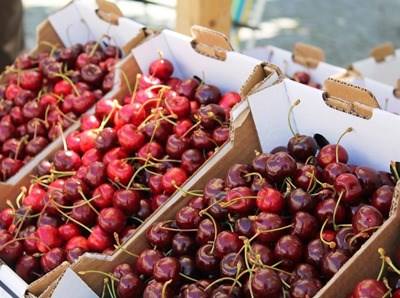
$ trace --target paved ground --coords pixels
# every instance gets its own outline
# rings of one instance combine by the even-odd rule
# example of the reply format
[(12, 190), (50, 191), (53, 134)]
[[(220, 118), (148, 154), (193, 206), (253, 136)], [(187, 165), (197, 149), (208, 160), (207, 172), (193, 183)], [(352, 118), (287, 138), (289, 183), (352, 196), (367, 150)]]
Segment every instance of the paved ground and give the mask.
[[(262, 20), (258, 25), (262, 29), (254, 33), (246, 29), (232, 32), (232, 40), (242, 40), (235, 46), (243, 48), (251, 45), (254, 37), (256, 46), (269, 44), (284, 48), (290, 49), (295, 41), (302, 41), (322, 47), (327, 52), (327, 60), (332, 63), (343, 66), (368, 55), (370, 48), (376, 44), (386, 41), (392, 41), (400, 48), (400, 22), (398, 22), (398, 13), (400, 9), (400, 0), (337, 0), (333, 1), (321, 0), (266, 0), (265, 10), (262, 15)], [(159, 28), (166, 26), (173, 28), (175, 16), (174, 10), (152, 6), (146, 6), (128, 1), (119, 1), (125, 14), (151, 27)], [(23, 0), (26, 6), (25, 15), (25, 24), (28, 48), (33, 46), (34, 42), (36, 25), (56, 8), (65, 4), (68, 0)], [(174, 0), (162, 1), (174, 4)]]

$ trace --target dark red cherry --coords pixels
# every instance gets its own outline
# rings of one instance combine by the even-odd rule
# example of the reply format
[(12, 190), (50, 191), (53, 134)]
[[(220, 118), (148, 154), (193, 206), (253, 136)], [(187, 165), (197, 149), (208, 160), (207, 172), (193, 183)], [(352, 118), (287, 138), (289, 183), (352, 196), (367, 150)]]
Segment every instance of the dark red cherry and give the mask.
[(137, 276), (132, 272), (123, 275), (120, 277), (117, 285), (117, 289), (118, 297), (121, 298), (138, 297), (142, 294), (143, 288), (143, 284), (140, 278)]
[(314, 237), (317, 234), (318, 230), (318, 222), (316, 218), (312, 215), (306, 212), (305, 212), (300, 211), (295, 214), (295, 219), (294, 217), (293, 224), (294, 224), (292, 234), (293, 234), (299, 237), (300, 239), (307, 240)]
[(221, 94), (219, 89), (215, 86), (206, 84), (201, 84), (197, 89), (194, 96), (194, 99), (203, 105), (212, 104), (217, 104), (221, 98)]
[(354, 173), (358, 179), (360, 183), (363, 190), (363, 194), (368, 196), (372, 194), (377, 188), (381, 186), (381, 182), (379, 177), (378, 172), (373, 169), (368, 167), (359, 166), (355, 168)]
[(335, 250), (328, 253), (322, 258), (322, 263), (321, 267), (324, 274), (329, 278), (336, 274), (339, 270), (349, 258), (343, 251), (339, 250)]
[(384, 185), (380, 187), (373, 193), (371, 200), (371, 205), (378, 209), (382, 214), (383, 216), (387, 217), (389, 214), (390, 208), (391, 208), (394, 191), (394, 186)]
[(40, 260), (40, 263), (43, 270), (46, 273), (51, 271), (60, 265), (66, 258), (65, 252), (63, 249), (59, 248), (53, 248), (42, 256)]
[(232, 277), (233, 278), (242, 271), (245, 266), (244, 260), (242, 256), (232, 252), (232, 253), (225, 254), (222, 258), (220, 264), (220, 272), (222, 276)]
[(292, 214), (294, 214), (299, 211), (312, 211), (316, 203), (316, 202), (315, 198), (311, 197), (311, 195), (302, 189), (298, 188), (293, 190), (290, 194), (288, 198), (288, 202), (289, 210), (290, 210)]
[(212, 251), (212, 245), (208, 244), (201, 246), (197, 251), (195, 260), (196, 266), (196, 268), (205, 273), (210, 273), (218, 269), (219, 264), (220, 262), (218, 257), (216, 256), (214, 251)]
[(350, 167), (347, 164), (334, 162), (329, 164), (323, 169), (322, 174), (323, 181), (330, 184), (333, 184), (338, 176), (345, 173), (350, 173), (351, 171)]
[(308, 243), (305, 253), (306, 261), (311, 264), (315, 266), (320, 266), (322, 260), (328, 249), (326, 245), (318, 238), (313, 240)]
[(280, 182), (284, 179), (288, 177), (292, 177), (295, 173), (296, 169), (297, 169), (295, 160), (286, 152), (279, 152), (274, 154), (267, 160), (266, 165), (266, 172), (268, 176), (272, 181), (276, 182)]
[(213, 223), (209, 218), (205, 218), (199, 223), (196, 234), (196, 242), (201, 245), (206, 245), (209, 241), (213, 241), (216, 233), (218, 233), (219, 232), (214, 229), (219, 228), (217, 227), (219, 226), (215, 227)]
[[(348, 155), (346, 150), (340, 145), (339, 145), (330, 144), (325, 146), (321, 149), (317, 155), (317, 160), (318, 164), (324, 168), (325, 167), (329, 164), (337, 161), (335, 160), (338, 159), (338, 162), (345, 163), (347, 163), (348, 159)], [(336, 149), (338, 146), (338, 158), (337, 158), (336, 157)]]
[(154, 264), (153, 271), (153, 277), (158, 281), (162, 282), (166, 282), (170, 280), (175, 281), (179, 278), (180, 266), (179, 260), (173, 257), (164, 257), (160, 259)]
[(363, 205), (365, 206), (360, 207), (357, 211), (353, 217), (352, 223), (353, 229), (356, 233), (365, 232), (370, 234), (375, 231), (378, 227), (382, 225), (384, 219), (382, 215), (379, 210), (372, 206), (368, 205)]
[(387, 294), (388, 290), (383, 282), (373, 279), (365, 279), (361, 281), (355, 286), (355, 287), (352, 293), (352, 298), (362, 298), (366, 297), (371, 298), (378, 298), (383, 297)]
[(161, 222), (155, 224), (147, 230), (146, 234), (146, 238), (150, 244), (161, 248), (165, 248), (170, 246), (172, 242), (173, 234), (169, 229), (168, 231), (168, 226), (165, 222)]
[[(269, 243), (277, 240), (282, 235), (284, 231), (278, 230), (284, 226), (284, 222), (281, 216), (273, 213), (269, 213), (261, 212), (253, 218), (253, 234), (259, 233), (258, 240), (263, 243)], [(275, 231), (268, 231), (273, 230)]]
[(258, 209), (259, 209), (264, 212), (268, 212), (275, 213), (279, 214), (283, 209), (285, 204), (285, 200), (282, 194), (277, 190), (271, 187), (263, 187), (257, 194), (257, 198), (256, 202)]
[(278, 298), (282, 290), (282, 283), (278, 275), (275, 270), (264, 268), (266, 269), (256, 269), (251, 279), (249, 279), (251, 283), (250, 285), (253, 293), (254, 297), (265, 297)]
[(199, 210), (192, 207), (186, 206), (182, 208), (176, 213), (176, 214), (175, 218), (177, 226), (182, 229), (192, 229), (197, 228), (201, 220), (201, 218), (199, 214)]
[(291, 285), (290, 292), (290, 297), (294, 298), (298, 298), (311, 297), (315, 296), (322, 287), (321, 283), (318, 279), (314, 278), (309, 278), (305, 279), (300, 279), (296, 281)]
[(288, 153), (297, 160), (300, 161), (306, 161), (310, 156), (314, 156), (317, 152), (318, 146), (316, 142), (312, 137), (304, 135), (296, 135), (292, 137), (289, 140), (287, 147), (288, 149)]
[(343, 173), (345, 174), (340, 174), (335, 180), (335, 188), (338, 193), (342, 193), (342, 200), (347, 203), (354, 203), (358, 202), (361, 197), (363, 193), (363, 189), (359, 181), (355, 175), (347, 173)]
[(218, 257), (222, 258), (225, 255), (229, 253), (236, 253), (240, 250), (243, 245), (243, 242), (236, 233), (227, 231), (221, 231), (217, 236), (214, 243), (215, 247), (215, 253)]
[(18, 261), (15, 268), (16, 273), (22, 278), (25, 282), (30, 283), (36, 279), (40, 273), (41, 269), (40, 268), (39, 258), (29, 255), (23, 255)]
[(284, 261), (286, 266), (291, 266), (301, 260), (303, 253), (303, 245), (298, 237), (293, 235), (285, 235), (280, 238), (277, 242), (275, 246), (274, 251), (275, 256)]

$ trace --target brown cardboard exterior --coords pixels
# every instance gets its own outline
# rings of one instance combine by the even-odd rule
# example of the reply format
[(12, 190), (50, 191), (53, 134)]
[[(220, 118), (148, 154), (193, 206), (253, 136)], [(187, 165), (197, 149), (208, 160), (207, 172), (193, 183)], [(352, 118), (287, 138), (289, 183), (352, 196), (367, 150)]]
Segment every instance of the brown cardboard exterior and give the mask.
[[(50, 157), (62, 143), (62, 139), (60, 137), (47, 146), (44, 150), (27, 164), (15, 175), (6, 181), (4, 182), (0, 182), (0, 207), (4, 207), (7, 199), (14, 199), (20, 191), (21, 187), (29, 185), (31, 179), (31, 175), (39, 162), (47, 157)], [(50, 52), (49, 44), (63, 47), (63, 43), (55, 30), (49, 20), (45, 20), (37, 27), (36, 32), (37, 39), (35, 48), (30, 51), (30, 54), (34, 56), (41, 52)], [(134, 81), (138, 72), (138, 68), (135, 68), (133, 59), (129, 58), (124, 58), (116, 66), (116, 74), (113, 89), (103, 97), (116, 97), (127, 91), (123, 87), (126, 83), (122, 70), (126, 75), (131, 86)], [(128, 54), (127, 57), (130, 57), (130, 51), (144, 40), (148, 34), (143, 26), (143, 29), (122, 47), (123, 51)], [(64, 132), (65, 135), (79, 127), (79, 123), (75, 123)], [(108, 3), (110, 2), (102, 0), (101, 3)], [(111, 7), (115, 6), (113, 3)]]
[[(37, 296), (44, 297), (51, 297), (59, 279), (65, 271), (69, 267), (75, 271), (94, 269), (102, 271), (110, 270), (114, 264), (124, 256), (121, 251), (117, 251), (113, 255), (109, 256), (98, 254), (87, 253), (83, 255), (72, 265), (63, 265), (62, 268), (56, 268), (57, 274), (47, 274), (29, 285), (28, 292)], [(237, 87), (244, 100), (235, 108), (237, 113), (232, 113), (231, 119), (240, 118), (232, 123), (235, 126), (249, 115), (245, 98), (260, 89), (273, 84), (281, 79), (281, 72), (276, 66), (258, 61), (247, 76), (242, 85)], [(201, 185), (207, 181), (203, 178), (216, 159), (212, 156), (181, 188), (186, 189), (192, 185)], [(130, 80), (130, 85), (133, 86), (137, 75), (140, 71), (139, 63), (132, 54), (125, 58), (123, 66), (125, 74)], [(172, 206), (176, 199), (174, 199), (182, 196), (180, 192), (176, 192), (169, 200), (173, 203), (167, 203), (159, 210), (147, 219), (139, 230), (145, 230), (148, 226), (147, 222), (157, 214)], [(217, 159), (225, 160), (228, 151), (232, 150), (230, 142), (221, 147), (215, 155)], [(127, 84), (122, 84), (118, 91), (113, 97), (118, 100), (122, 100), (129, 91)], [(240, 136), (234, 133), (232, 137), (239, 138), (240, 143), (254, 142), (250, 141), (257, 136), (251, 135), (245, 136), (244, 131)], [(58, 142), (47, 157), (51, 157), (56, 151), (62, 147), (62, 143)], [(252, 121), (246, 121), (243, 125), (243, 129), (247, 130), (251, 130)], [(25, 178), (24, 182), (28, 182), (34, 171), (33, 169)], [(208, 29), (208, 34), (220, 34)], [(250, 151), (244, 161), (250, 161)], [(234, 161), (230, 159), (223, 164), (230, 164)], [(156, 35), (152, 35), (147, 37), (150, 41)], [(130, 247), (131, 239), (124, 245)], [(212, 40), (209, 40), (209, 47), (212, 47)], [(202, 38), (206, 38), (207, 34), (202, 33)], [(245, 157), (242, 153), (236, 158)], [(93, 290), (102, 291), (94, 286)], [(212, 59), (221, 59), (218, 57), (209, 57)], [(13, 199), (18, 192), (14, 192)], [(3, 203), (0, 199), (0, 208)], [(220, 166), (212, 166), (217, 169)], [(241, 131), (236, 129), (233, 131)], [(254, 149), (258, 149), (257, 145)], [(227, 170), (225, 167), (221, 169)]]
[[(231, 138), (207, 163), (202, 166), (196, 174), (196, 178), (189, 180), (186, 184), (189, 190), (203, 189), (209, 178), (219, 177), (223, 178), (230, 166), (235, 163), (249, 163), (255, 157), (255, 151), (261, 151), (265, 146), (274, 147), (282, 143), (275, 143), (290, 134), (290, 130), (286, 128), (284, 134), (281, 127), (270, 127), (269, 135), (276, 134), (276, 138), (271, 143), (270, 138), (266, 138), (260, 135), (266, 128), (265, 124), (257, 128), (254, 115), (247, 109), (237, 117), (232, 125)], [(394, 208), (391, 216), (383, 225), (342, 268), (336, 276), (329, 281), (315, 297), (342, 297), (335, 292), (345, 284), (347, 279), (351, 279), (352, 273), (348, 272), (352, 267), (354, 271), (359, 270), (355, 264), (362, 265), (361, 256), (371, 257), (371, 250), (377, 246), (376, 242), (388, 237), (394, 232), (393, 225), (399, 226), (398, 220), (400, 211)], [(174, 219), (176, 212), (188, 203), (191, 198), (181, 192), (177, 192), (149, 218), (142, 225), (128, 242), (124, 244), (124, 249), (137, 256), (144, 249), (149, 247), (146, 240), (146, 232), (149, 227), (157, 222)], [(328, 112), (338, 118), (342, 116), (343, 120), (340, 126), (347, 125), (353, 121), (356, 126), (361, 128), (364, 121), (370, 121), (359, 116), (344, 113), (326, 105), (323, 101), (323, 93), (312, 88), (288, 80), (284, 80), (274, 86), (266, 89), (275, 89), (274, 92), (269, 92), (270, 96), (281, 94), (279, 100), (285, 101), (286, 97), (296, 98), (311, 95), (311, 101), (318, 98), (322, 104), (315, 112)], [(113, 257), (100, 258), (87, 254), (82, 257), (80, 261), (70, 266), (78, 274), (91, 268), (105, 272), (111, 272), (116, 265), (125, 262), (132, 263), (136, 258), (120, 249)], [(102, 278), (95, 274), (84, 274), (80, 277), (96, 292), (100, 295), (102, 288)], [(373, 121), (378, 121), (384, 126), (391, 125), (382, 123), (383, 117), (387, 117), (396, 122), (400, 121), (395, 115), (375, 109), (372, 112), (383, 115), (377, 118), (372, 117)], [(287, 102), (276, 110), (272, 109), (269, 114), (278, 113), (287, 113), (287, 107), (290, 107), (290, 102)], [(254, 96), (258, 96), (257, 100), (261, 102), (264, 96), (262, 90), (249, 97), (250, 104)], [(396, 205), (399, 198), (400, 186), (397, 186), (393, 204)], [(287, 126), (286, 114), (277, 121)], [(260, 119), (264, 111), (258, 108), (256, 118)], [(369, 128), (363, 128), (360, 137), (368, 134)], [(335, 137), (337, 128), (325, 127), (326, 132), (335, 131)], [(294, 91), (298, 88), (304, 91), (298, 94)], [(356, 276), (369, 273), (366, 269), (362, 272)], [(353, 137), (351, 148), (356, 145)], [(309, 131), (318, 128), (314, 125)], [(347, 294), (343, 291), (343, 297)], [(385, 154), (391, 152), (387, 150)], [(369, 156), (364, 157), (368, 160)]]

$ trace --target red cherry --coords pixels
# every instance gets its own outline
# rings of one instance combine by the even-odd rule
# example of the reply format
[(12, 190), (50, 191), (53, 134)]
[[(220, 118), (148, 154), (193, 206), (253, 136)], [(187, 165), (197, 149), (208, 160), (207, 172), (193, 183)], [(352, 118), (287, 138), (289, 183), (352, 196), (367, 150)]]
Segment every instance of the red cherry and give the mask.
[(112, 241), (109, 235), (99, 226), (92, 227), (92, 231), (88, 238), (88, 242), (90, 250), (97, 252), (102, 252), (112, 246)]
[(365, 279), (358, 283), (355, 287), (352, 293), (352, 297), (355, 298), (380, 298), (385, 296), (388, 291), (388, 290), (383, 282), (372, 279)]
[(63, 241), (67, 241), (74, 237), (82, 235), (81, 234), (79, 227), (76, 224), (72, 223), (66, 223), (58, 227), (58, 230), (59, 234)]
[(154, 61), (150, 64), (149, 68), (149, 72), (151, 75), (156, 77), (164, 81), (170, 78), (174, 71), (174, 68), (172, 63), (169, 60), (162, 58)]
[(53, 248), (53, 249), (44, 254), (41, 258), (40, 261), (41, 266), (44, 272), (46, 273), (51, 271), (57, 267), (65, 260), (66, 256), (64, 250), (60, 248)]
[(121, 210), (127, 215), (131, 215), (135, 213), (139, 210), (140, 206), (140, 197), (139, 192), (138, 192), (134, 190), (126, 190), (120, 189), (122, 190), (118, 190), (114, 193), (113, 200), (113, 206)]
[(237, 103), (241, 101), (241, 97), (238, 93), (234, 92), (228, 92), (224, 94), (223, 95), (219, 103), (220, 106), (223, 107), (226, 112), (229, 112)]
[(121, 146), (128, 151), (136, 151), (138, 150), (144, 145), (145, 141), (145, 136), (139, 131), (137, 129), (133, 124), (126, 124), (120, 128), (117, 133), (118, 137), (118, 141)]
[(228, 205), (227, 209), (232, 212), (235, 212), (241, 214), (245, 214), (247, 213), (253, 208), (254, 204), (254, 199), (252, 198), (254, 195), (250, 188), (242, 186), (238, 187), (236, 187), (229, 190), (226, 196), (226, 202)]
[(126, 223), (126, 218), (123, 212), (120, 210), (116, 208), (111, 207), (109, 208), (102, 209), (99, 215), (98, 219), (98, 223), (101, 228), (105, 231), (111, 234), (116, 232), (119, 233), (124, 227)]
[(363, 190), (359, 181), (355, 175), (347, 173), (343, 173), (345, 174), (340, 174), (335, 180), (335, 188), (338, 193), (342, 193), (342, 200), (347, 203), (354, 203), (358, 202), (361, 197), (363, 193)]
[(93, 194), (93, 198), (95, 198), (93, 202), (94, 206), (100, 209), (111, 207), (113, 203), (113, 198), (115, 190), (114, 189), (110, 184), (105, 183), (100, 185), (94, 190)]
[(166, 193), (171, 194), (176, 191), (178, 187), (182, 185), (187, 179), (188, 178), (186, 173), (183, 169), (179, 168), (171, 168), (167, 170), (167, 172), (163, 175), (162, 180), (162, 184), (164, 189)]
[(30, 70), (26, 70), (25, 72), (24, 70), (20, 76), (20, 84), (22, 88), (28, 90), (35, 91), (40, 89), (42, 85), (42, 81), (43, 77), (41, 73), (38, 71)]
[(175, 96), (173, 97), (167, 97), (165, 101), (165, 104), (168, 111), (172, 114), (177, 115), (180, 119), (184, 118), (189, 115), (190, 111), (190, 103), (188, 99), (186, 97), (182, 96)]
[(285, 201), (282, 195), (278, 190), (268, 187), (264, 187), (258, 192), (257, 197), (257, 206), (260, 210), (265, 212), (280, 213), (282, 210), (284, 206)]
[(73, 89), (71, 84), (68, 82), (64, 80), (61, 80), (54, 85), (53, 90), (54, 93), (60, 96), (64, 96), (64, 97), (72, 93)]
[(49, 225), (43, 225), (38, 228), (36, 233), (38, 237), (37, 247), (40, 252), (48, 252), (49, 250), (50, 249), (58, 247), (61, 245), (61, 239), (57, 228), (54, 227)]
[(348, 159), (348, 155), (346, 150), (340, 145), (328, 144), (330, 145), (327, 145), (322, 148), (321, 149), (317, 155), (317, 161), (320, 166), (325, 167), (329, 164), (335, 162), (336, 162), (336, 149), (338, 145), (338, 162), (345, 163), (347, 163)]
[(124, 185), (128, 184), (131, 178), (134, 173), (134, 170), (132, 166), (125, 161), (121, 160), (114, 160), (107, 165), (107, 175), (112, 181), (123, 184)]
[(75, 236), (71, 238), (70, 238), (68, 242), (66, 243), (65, 248), (67, 250), (71, 250), (76, 248), (80, 248), (83, 251), (89, 251), (89, 243), (87, 239), (85, 237), (81, 236)]

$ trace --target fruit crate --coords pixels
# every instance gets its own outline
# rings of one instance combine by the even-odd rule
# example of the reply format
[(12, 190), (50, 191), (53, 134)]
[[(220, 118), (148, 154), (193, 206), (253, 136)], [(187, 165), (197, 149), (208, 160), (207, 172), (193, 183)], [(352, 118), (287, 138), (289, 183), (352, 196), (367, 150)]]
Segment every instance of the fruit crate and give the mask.
[[(28, 54), (33, 57), (37, 57), (41, 53), (49, 53), (54, 50), (54, 47), (68, 47), (78, 43), (84, 43), (90, 41), (99, 41), (100, 45), (112, 44), (118, 47), (124, 57), (129, 53), (131, 49), (142, 41), (147, 35), (145, 28), (141, 25), (123, 17), (120, 11), (115, 5), (103, 0), (97, 2), (97, 4), (81, 1), (73, 1), (65, 7), (52, 15), (38, 26), (37, 31), (37, 46)], [(15, 196), (20, 191), (20, 187), (29, 184), (30, 178), (30, 174), (37, 164), (52, 152), (61, 142), (61, 138), (57, 138), (23, 166), (17, 173), (5, 181), (0, 183), (1, 199), (4, 201)], [(132, 81), (132, 77), (129, 72), (129, 59), (121, 59), (115, 66), (115, 74), (111, 90), (103, 96), (106, 97), (115, 97), (122, 85), (126, 83), (125, 77)], [(77, 128), (77, 124), (73, 124), (63, 133), (68, 133)], [(6, 71), (2, 78), (3, 82), (10, 76), (10, 72)], [(103, 37), (105, 33), (109, 34), (113, 34), (113, 38)]]
[[(322, 88), (324, 81), (330, 77), (336, 78), (366, 89), (373, 93), (377, 100), (381, 109), (395, 113), (400, 113), (400, 103), (394, 92), (395, 82), (388, 84), (379, 80), (374, 77), (364, 76), (362, 72), (357, 70), (357, 66), (351, 67), (347, 70), (343, 68), (329, 64), (325, 60), (325, 56), (324, 51), (320, 48), (301, 43), (296, 43), (293, 47), (292, 52), (273, 46), (269, 46), (250, 49), (244, 52), (246, 55), (267, 61), (276, 65), (282, 70), (285, 75), (299, 82), (318, 88)], [(394, 59), (388, 58), (389, 61)]]
[[(375, 46), (370, 52), (370, 57), (356, 61), (351, 64), (350, 68), (361, 75), (361, 76), (369, 78), (390, 86), (394, 87), (395, 91), (399, 89), (399, 85), (398, 80), (400, 75), (398, 70), (400, 62), (399, 57), (400, 53), (400, 49), (395, 49), (393, 44), (389, 42)], [(394, 95), (398, 96), (397, 94)]]
[[(398, 146), (387, 146), (388, 142), (393, 142), (393, 137), (384, 133), (400, 121), (396, 115), (377, 109), (372, 109), (371, 105), (376, 106), (376, 99), (366, 90), (335, 80), (328, 80), (326, 84), (328, 93), (285, 79), (279, 83), (250, 95), (248, 99), (252, 112), (246, 111), (233, 121), (230, 142), (225, 144), (196, 174), (194, 178), (186, 183), (187, 189), (194, 192), (203, 188), (211, 178), (223, 178), (234, 163), (251, 163), (255, 155), (255, 151), (265, 152), (287, 143), (292, 134), (288, 126), (288, 112), (299, 97), (301, 101), (291, 112), (291, 123), (300, 133), (313, 136), (320, 140), (337, 140), (341, 133), (350, 127), (354, 129), (342, 139), (341, 144), (349, 151), (350, 163), (361, 164), (382, 171), (387, 171), (392, 160), (399, 160), (400, 154), (394, 149)], [(156, 223), (174, 219), (177, 211), (182, 210), (193, 197), (181, 192), (176, 192), (171, 199), (163, 204), (156, 213), (145, 222), (113, 258), (98, 258), (88, 255), (79, 262), (72, 265), (71, 269), (77, 273), (87, 285), (100, 295), (103, 287), (103, 277), (96, 274), (79, 274), (90, 269), (108, 273), (112, 271), (116, 265), (123, 263), (133, 264), (136, 258), (132, 254), (138, 255), (144, 250), (150, 247), (146, 240), (146, 232)], [(398, 218), (397, 206), (398, 196), (398, 186), (395, 191), (391, 216), (382, 225), (341, 268), (334, 276), (318, 293), (315, 297), (337, 297), (338, 288), (351, 276), (350, 268), (360, 268), (352, 264), (361, 265), (360, 255), (370, 255), (371, 247), (384, 235), (388, 235)], [(344, 94), (346, 98), (340, 96)]]
[[(276, 67), (268, 65), (257, 60), (234, 52), (224, 36), (216, 32), (199, 27), (193, 29), (194, 39), (166, 30), (150, 37), (133, 49), (130, 55), (125, 58), (125, 72), (130, 79), (135, 80), (140, 71), (146, 74), (153, 61), (161, 58), (160, 53), (175, 65), (175, 71), (173, 75), (181, 78), (190, 77), (194, 75), (204, 76), (206, 82), (220, 87), (222, 92), (233, 90), (239, 91), (243, 100), (249, 94), (260, 88), (273, 84), (279, 77), (279, 72)], [(27, 289), (30, 294), (41, 295), (48, 295), (53, 290), (46, 287), (69, 267), (69, 263), (64, 263), (29, 285)], [(119, 90), (112, 98), (122, 103), (126, 98), (131, 99), (130, 88), (135, 85), (139, 85), (141, 81), (135, 82), (131, 81), (129, 85), (124, 83)], [(245, 99), (232, 108), (231, 118), (234, 119), (240, 116), (247, 108), (247, 104)], [(75, 262), (80, 263), (92, 258), (99, 259), (113, 258), (117, 253), (110, 256), (86, 253)], [(51, 159), (55, 152), (63, 148), (63, 144), (61, 142), (56, 145), (48, 156)], [(181, 185), (182, 189), (187, 189), (187, 184), (198, 176), (196, 174), (193, 178), (189, 178), (186, 184)], [(35, 170), (32, 170), (29, 175), (35, 174)]]

